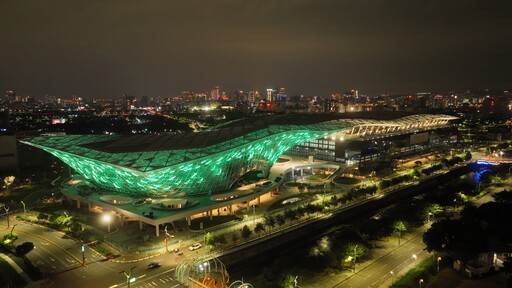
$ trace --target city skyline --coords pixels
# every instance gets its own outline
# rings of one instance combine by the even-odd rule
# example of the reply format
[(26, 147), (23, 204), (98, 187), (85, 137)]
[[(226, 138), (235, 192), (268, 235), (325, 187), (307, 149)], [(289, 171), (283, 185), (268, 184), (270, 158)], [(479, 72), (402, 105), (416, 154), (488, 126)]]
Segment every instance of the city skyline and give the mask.
[(504, 88), (512, 86), (511, 51), (512, 20), (508, 16), (512, 10), (512, 4), (506, 1), (452, 1), (448, 3), (429, 1), (410, 3), (406, 1), (266, 1), (251, 2), (223, 1), (218, 2), (198, 1), (193, 3), (156, 1), (143, 5), (138, 2), (115, 1), (91, 3), (68, 1), (54, 1), (50, 4), (36, 1), (17, 1), (0, 4), (0, 33), (3, 37), (0, 56), (3, 67), (0, 72), (0, 91), (14, 90), (20, 94), (33, 96), (56, 95), (60, 97), (78, 96), (92, 98), (120, 98), (124, 95), (173, 96), (184, 90), (207, 91), (217, 85), (227, 92), (243, 89), (250, 90), (285, 87), (288, 95), (298, 95), (327, 97), (332, 93), (355, 89), (369, 95), (410, 93), (483, 88)]

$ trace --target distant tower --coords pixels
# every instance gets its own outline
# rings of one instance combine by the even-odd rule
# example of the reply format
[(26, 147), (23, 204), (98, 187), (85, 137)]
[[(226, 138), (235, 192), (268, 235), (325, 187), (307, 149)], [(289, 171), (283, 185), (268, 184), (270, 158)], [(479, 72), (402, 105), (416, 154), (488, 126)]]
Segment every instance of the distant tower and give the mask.
[(7, 90), (9, 91), (6, 91), (5, 97), (6, 97), (8, 102), (15, 102), (17, 100), (16, 96), (16, 92), (11, 90)]
[(219, 86), (215, 86), (213, 90), (211, 92), (211, 96), (212, 100), (219, 100), (221, 97), (220, 91), (220, 87)]
[(273, 89), (266, 89), (267, 94), (266, 97), (266, 101), (271, 102), (272, 102), (272, 99)]

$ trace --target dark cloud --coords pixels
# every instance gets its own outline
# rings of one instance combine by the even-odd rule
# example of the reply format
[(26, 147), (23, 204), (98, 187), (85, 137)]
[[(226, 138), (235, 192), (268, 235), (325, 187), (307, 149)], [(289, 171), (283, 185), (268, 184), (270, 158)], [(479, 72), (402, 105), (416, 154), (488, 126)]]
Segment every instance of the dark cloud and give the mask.
[(455, 0), (451, 1), (365, 0), (322, 0), (173, 1), (126, 1), (18, 0), (0, 2), (0, 89), (12, 89), (31, 95), (53, 94), (65, 97), (74, 94), (90, 97), (118, 97), (124, 93), (139, 95), (174, 95), (183, 89), (201, 90), (220, 85), (223, 90), (248, 89), (264, 89), (268, 87), (286, 87), (291, 93), (326, 96), (333, 92), (355, 87), (369, 94), (469, 88), (511, 86), (512, 48), (512, 1)]

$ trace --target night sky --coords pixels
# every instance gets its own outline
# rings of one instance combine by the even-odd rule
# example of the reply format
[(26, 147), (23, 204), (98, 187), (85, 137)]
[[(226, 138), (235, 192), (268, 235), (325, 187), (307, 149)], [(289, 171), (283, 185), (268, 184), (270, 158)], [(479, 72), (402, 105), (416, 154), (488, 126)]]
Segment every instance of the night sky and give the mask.
[(206, 91), (219, 84), (221, 91), (247, 90), (285, 87), (288, 94), (327, 97), (332, 93), (355, 89), (369, 95), (483, 88), (499, 88), (512, 87), (512, 1), (477, 0), (441, 0), (435, 1), (391, 0), (236, 0), (136, 1), (2, 0), (0, 4), (0, 91), (11, 89), (23, 95), (40, 96), (47, 94), (66, 98), (75, 95), (90, 98), (120, 98), (123, 94), (155, 96), (175, 96), (183, 90)]

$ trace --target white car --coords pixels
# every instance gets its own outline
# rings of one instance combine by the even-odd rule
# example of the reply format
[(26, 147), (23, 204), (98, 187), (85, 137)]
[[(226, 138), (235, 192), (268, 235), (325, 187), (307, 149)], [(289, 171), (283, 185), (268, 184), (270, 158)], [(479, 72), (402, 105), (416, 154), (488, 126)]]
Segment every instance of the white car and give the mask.
[(189, 251), (190, 250), (192, 251), (200, 248), (203, 246), (199, 243), (195, 243), (193, 244), (189, 247)]

